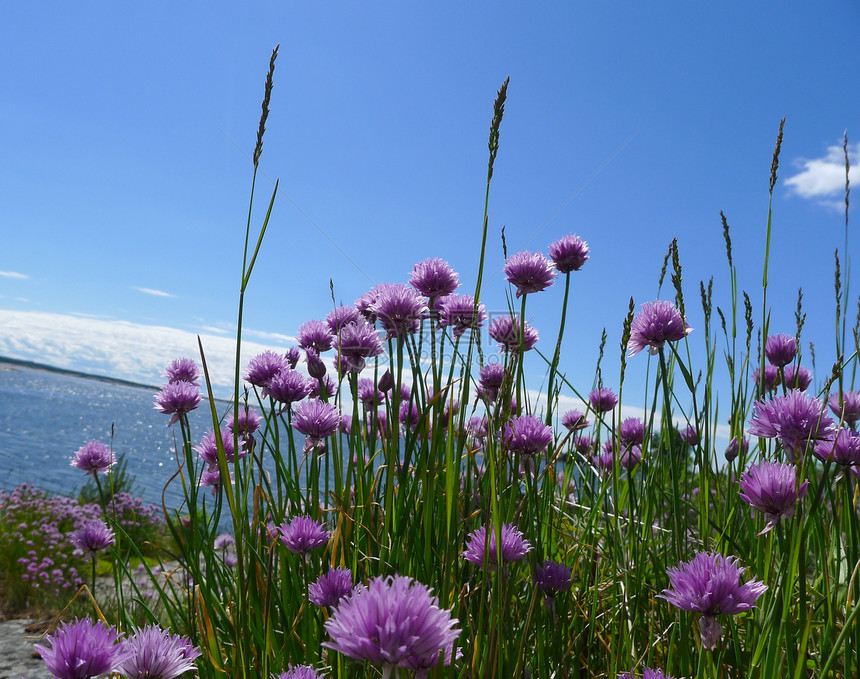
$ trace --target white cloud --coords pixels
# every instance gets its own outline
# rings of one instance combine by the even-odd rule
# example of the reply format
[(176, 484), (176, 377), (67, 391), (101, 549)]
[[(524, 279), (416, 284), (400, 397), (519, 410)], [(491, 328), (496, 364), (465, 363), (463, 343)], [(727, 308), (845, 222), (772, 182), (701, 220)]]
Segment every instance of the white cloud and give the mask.
[[(98, 375), (157, 385), (163, 382), (162, 374), (165, 367), (174, 358), (188, 356), (199, 362), (198, 335), (189, 331), (168, 327), (44, 312), (0, 310), (0, 355)], [(232, 393), (235, 353), (235, 339), (206, 333), (200, 334), (215, 395), (225, 397)], [(246, 365), (250, 358), (268, 349), (282, 352), (293, 343), (289, 336), (250, 330), (247, 334), (287, 340), (262, 343), (242, 339), (242, 366)], [(560, 395), (557, 408), (559, 415), (570, 409), (586, 410), (584, 404), (574, 397)], [(546, 395), (529, 389), (528, 400), (538, 412), (543, 411)], [(645, 418), (650, 414), (640, 407), (623, 405), (620, 416)], [(728, 426), (719, 425), (715, 434), (728, 442)], [(688, 423), (677, 414), (673, 419), (677, 426), (684, 427)], [(334, 371), (332, 358), (324, 357), (330, 373)], [(659, 411), (654, 415), (659, 420)]]
[[(199, 361), (198, 334), (169, 327), (138, 324), (125, 321), (96, 319), (41, 312), (0, 310), (0, 355), (51, 365), (57, 367), (156, 385), (161, 384), (164, 367), (174, 358), (186, 356)], [(228, 394), (232, 388), (235, 354), (235, 339), (209, 334), (200, 334), (214, 390), (220, 395)], [(286, 344), (243, 341), (242, 350), (243, 366), (253, 356), (267, 349), (285, 351)]]
[(296, 337), (271, 332), (255, 330), (247, 328), (244, 331), (244, 335), (247, 336), (254, 337), (264, 342), (272, 342), (278, 344), (292, 344), (296, 343), (297, 339)]
[[(844, 209), (845, 171), (845, 162), (842, 144), (828, 147), (825, 157), (813, 159), (796, 159), (793, 164), (801, 170), (784, 181), (792, 193), (806, 199), (813, 200), (818, 204), (840, 210)], [(860, 161), (860, 142), (852, 146), (848, 146), (850, 164), (849, 179), (851, 185), (856, 186), (860, 180), (858, 165)]]
[(73, 316), (80, 318), (90, 319), (107, 320), (114, 320), (113, 316), (109, 316), (100, 314), (95, 314), (83, 312), (68, 312)]
[(224, 335), (229, 334), (227, 330), (219, 327), (211, 326), (206, 326), (204, 325), (199, 328), (202, 333), (214, 333), (220, 335)]
[(0, 271), (0, 277), (3, 277), (17, 279), (29, 279), (29, 276), (18, 272)]
[(146, 288), (140, 287), (134, 287), (134, 289), (140, 292), (151, 295), (156, 296), (170, 298), (175, 298), (176, 296), (172, 294), (162, 291), (155, 289)]

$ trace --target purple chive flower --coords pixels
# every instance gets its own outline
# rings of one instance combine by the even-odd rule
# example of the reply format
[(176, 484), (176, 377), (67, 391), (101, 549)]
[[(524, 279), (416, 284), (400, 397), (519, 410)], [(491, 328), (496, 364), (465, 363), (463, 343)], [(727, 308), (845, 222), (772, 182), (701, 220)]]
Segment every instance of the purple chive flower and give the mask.
[(798, 488), (796, 471), (793, 465), (774, 463), (764, 460), (757, 466), (751, 466), (739, 479), (739, 496), (753, 508), (763, 513), (767, 520), (766, 526), (758, 535), (764, 534), (773, 528), (780, 518), (793, 518), (797, 500), (805, 496), (808, 482), (804, 481)]
[(446, 666), (451, 663), (454, 643), (461, 630), (453, 628), (458, 622), (449, 609), (439, 609), (438, 600), (425, 585), (406, 576), (397, 575), (372, 578), (366, 586), (357, 587), (353, 593), (339, 604), (324, 626), (331, 639), (321, 645), (358, 660), (364, 660), (383, 667), (383, 677), (389, 677), (396, 666), (425, 672), (442, 661)]
[(652, 355), (657, 353), (667, 341), (674, 342), (681, 340), (693, 330), (682, 317), (680, 312), (671, 302), (660, 300), (644, 303), (640, 312), (633, 319), (630, 330), (629, 351), (628, 356), (632, 356), (647, 348)]
[(400, 411), (398, 414), (398, 420), (404, 427), (408, 427), (410, 429), (415, 429), (421, 419), (421, 412), (418, 408), (418, 404), (413, 401), (405, 401), (400, 404)]
[(514, 416), (505, 428), (504, 439), (510, 452), (528, 455), (532, 455), (544, 452), (553, 439), (553, 432), (551, 427), (544, 424), (542, 420), (536, 416), (530, 415)]
[(401, 404), (398, 412), (399, 421), (403, 426), (414, 430), (420, 420), (421, 414), (417, 404), (413, 401), (406, 401)]
[(849, 468), (854, 474), (860, 474), (860, 434), (844, 427), (839, 429), (833, 437), (817, 443), (814, 450), (815, 455), (825, 461), (832, 460), (844, 468)]
[(349, 595), (353, 590), (352, 574), (348, 568), (335, 568), (320, 576), (317, 581), (310, 585), (308, 591), (308, 600), (321, 608), (332, 608), (337, 606), (341, 599)]
[[(218, 467), (217, 439), (214, 431), (210, 431), (205, 434), (198, 445), (193, 448), (203, 460), (212, 468)], [(228, 463), (233, 463), (235, 459), (235, 452), (233, 440), (233, 436), (229, 431), (219, 431), (224, 450), (225, 458)]]
[(569, 234), (550, 244), (549, 249), (550, 256), (559, 272), (566, 274), (572, 271), (578, 271), (589, 257), (589, 249), (587, 243), (574, 234)]
[[(664, 674), (663, 670), (653, 670), (647, 667), (643, 669), (642, 679), (674, 679), (673, 677)], [(636, 679), (632, 673), (623, 673), (618, 676), (618, 679)]]
[(415, 264), (411, 273), (409, 283), (422, 295), (431, 299), (443, 297), (454, 292), (460, 284), (458, 275), (444, 259), (432, 258)]
[(452, 327), (454, 338), (459, 338), (469, 329), (474, 330), (482, 327), (487, 318), (486, 308), (483, 303), (479, 303), (476, 311), (473, 296), (466, 294), (461, 295), (450, 295), (441, 299), (437, 305), (438, 322), (441, 327)]
[(231, 433), (235, 433), (240, 437), (248, 437), (261, 428), (262, 417), (255, 411), (246, 407), (240, 407), (238, 413), (238, 417), (234, 417), (235, 413), (231, 412), (228, 417), (226, 424), (227, 430)]
[[(455, 400), (451, 398), (445, 398), (441, 420), (439, 424), (444, 430), (448, 427), (450, 419), (459, 412), (460, 405), (458, 400)], [(428, 402), (431, 397), (428, 393)], [(456, 427), (456, 418), (454, 418), (455, 424)]]
[(574, 445), (578, 453), (582, 455), (590, 455), (593, 451), (595, 442), (592, 437), (585, 435), (580, 435), (574, 440)]
[(290, 347), (283, 356), (287, 364), (290, 369), (295, 369), (298, 364), (301, 357), (300, 351), (298, 347)]
[[(279, 373), (289, 368), (288, 359), (284, 356), (271, 351), (265, 351), (250, 360), (245, 372), (244, 377), (246, 381), (254, 386), (264, 388), (271, 379)], [(296, 360), (298, 360), (298, 354), (296, 351)], [(295, 364), (291, 366), (294, 368)]]
[(54, 634), (45, 638), (51, 644), (50, 648), (38, 644), (34, 646), (55, 678), (60, 679), (87, 679), (114, 671), (127, 654), (125, 643), (119, 640), (119, 635), (115, 629), (99, 621), (95, 623), (88, 617), (69, 623), (62, 622)]
[(327, 370), (326, 365), (320, 357), (318, 352), (311, 348), (305, 350), (305, 357), (309, 376), (315, 380), (319, 380), (325, 377)]
[(608, 412), (614, 409), (618, 402), (618, 397), (610, 388), (600, 387), (593, 390), (589, 395), (589, 402), (592, 409), (596, 412)]
[(311, 389), (310, 381), (302, 374), (295, 370), (284, 368), (269, 379), (263, 390), (263, 396), (269, 397), (289, 407), (293, 404), (307, 397)]
[(337, 343), (339, 355), (345, 362), (351, 372), (360, 372), (365, 367), (365, 359), (382, 354), (384, 350), (379, 334), (370, 324), (364, 321), (347, 324), (341, 330)]
[(230, 546), (235, 544), (235, 539), (232, 535), (227, 533), (223, 533), (216, 536), (213, 542), (213, 548), (217, 550), (224, 549)]
[(726, 460), (731, 463), (736, 459), (741, 451), (745, 453), (748, 451), (749, 445), (748, 439), (744, 437), (739, 441), (738, 437), (734, 436), (725, 449), (724, 454)]
[(352, 306), (339, 306), (328, 313), (326, 318), (326, 322), (332, 335), (336, 336), (347, 324), (358, 322), (364, 319), (356, 308)]
[(116, 543), (113, 531), (101, 519), (92, 519), (84, 522), (82, 526), (73, 532), (70, 538), (72, 544), (84, 551), (92, 554), (104, 550)]
[(520, 351), (520, 344), (522, 338), (523, 349), (527, 351), (533, 348), (539, 338), (538, 332), (527, 321), (522, 328), (518, 315), (496, 316), (490, 324), (489, 331), (490, 337), (498, 343), (500, 351), (516, 352)]
[(377, 388), (372, 379), (367, 378), (363, 378), (358, 381), (357, 388), (358, 397), (365, 407), (370, 408), (378, 407), (384, 400), (385, 396), (383, 392)]
[(734, 615), (755, 607), (755, 602), (768, 588), (763, 582), (753, 579), (740, 586), (740, 578), (744, 571), (738, 564), (736, 558), (723, 556), (717, 553), (698, 552), (690, 562), (683, 562), (676, 568), (669, 568), (668, 575), (672, 589), (664, 589), (660, 597), (682, 610), (696, 611), (703, 615), (699, 622), (703, 649), (711, 650), (715, 649), (721, 637), (722, 627), (715, 617), (720, 614)]
[(611, 474), (614, 467), (614, 463), (615, 457), (612, 448), (612, 443), (608, 441), (609, 445), (608, 450), (605, 442), (603, 448), (600, 452), (595, 452), (591, 457), (592, 462), (602, 477), (607, 477)]
[(562, 564), (552, 560), (547, 560), (541, 565), (537, 566), (534, 575), (534, 580), (537, 587), (549, 597), (554, 597), (559, 593), (570, 589), (572, 582), (572, 578), (571, 569)]
[(387, 392), (393, 389), (394, 383), (394, 379), (390, 371), (387, 369), (380, 378), (377, 387), (381, 392)]
[(480, 393), (489, 401), (495, 401), (504, 379), (505, 373), (504, 365), (500, 363), (490, 363), (480, 369), (479, 385)]
[(180, 382), (187, 382), (199, 387), (197, 380), (200, 378), (200, 370), (194, 361), (189, 358), (179, 358), (172, 361), (167, 367), (164, 374), (169, 383)]
[(643, 456), (641, 448), (639, 445), (633, 445), (622, 452), (621, 461), (621, 466), (630, 473), (641, 461)]
[(523, 295), (541, 291), (552, 285), (557, 274), (555, 269), (547, 257), (541, 253), (533, 253), (524, 250), (509, 257), (504, 268), (507, 280), (517, 288), (516, 297), (519, 298)]
[(287, 671), (280, 674), (276, 679), (324, 679), (324, 675), (319, 673), (310, 665), (305, 665), (295, 666), (290, 664)]
[[(603, 445), (603, 450), (599, 453), (592, 456), (592, 460), (601, 475), (608, 478), (612, 474), (615, 460), (615, 452), (612, 441), (606, 441)], [(621, 468), (631, 472), (641, 462), (642, 456), (641, 446), (635, 445), (621, 451), (620, 462)]]
[(116, 460), (114, 453), (109, 446), (99, 441), (93, 440), (86, 443), (76, 451), (70, 465), (95, 476), (98, 473), (105, 473), (115, 464)]
[(845, 422), (849, 426), (853, 427), (857, 420), (860, 420), (860, 392), (856, 391), (844, 391), (841, 400), (839, 393), (835, 393), (829, 396), (828, 401), (828, 405), (831, 410), (838, 419)]
[(293, 427), (306, 437), (304, 448), (305, 454), (315, 448), (324, 448), (324, 439), (336, 432), (341, 420), (341, 415), (339, 410), (335, 405), (317, 400), (302, 402), (295, 409), (293, 419)]
[(489, 424), (488, 420), (486, 416), (471, 417), (467, 424), (467, 432), (474, 438), (479, 441), (483, 441), (487, 437)]
[(687, 445), (696, 446), (699, 441), (699, 433), (695, 425), (691, 424), (680, 432), (680, 437)]
[[(488, 527), (484, 525), (468, 535), (466, 549), (462, 555), (468, 561), (483, 566), (487, 547), (490, 549), (487, 555), (488, 564), (492, 570), (500, 565), (497, 552), (495, 526), (489, 525), (489, 544), (487, 540), (487, 533)], [(501, 565), (514, 562), (524, 557), (532, 548), (531, 544), (525, 539), (521, 531), (512, 524), (503, 524), (501, 528)]]
[(812, 374), (805, 366), (791, 365), (785, 368), (784, 375), (784, 383), (787, 388), (792, 389), (798, 389), (803, 392), (809, 387), (812, 381)]
[(644, 441), (645, 425), (643, 421), (637, 418), (627, 418), (621, 422), (618, 432), (619, 443), (624, 447), (636, 445), (641, 445)]
[(833, 426), (833, 421), (824, 413), (822, 404), (815, 398), (799, 390), (792, 390), (783, 396), (778, 396), (769, 401), (757, 401), (754, 405), (754, 413), (748, 430), (751, 435), (767, 438), (779, 438), (785, 448), (789, 461), (793, 462), (798, 451), (802, 451), (811, 441), (828, 438)]
[(355, 306), (359, 313), (368, 323), (372, 324), (376, 322), (377, 318), (373, 305), (382, 291), (394, 285), (386, 282), (375, 286), (365, 293), (355, 302)]
[(768, 337), (765, 344), (765, 356), (770, 364), (777, 367), (784, 367), (791, 363), (795, 358), (797, 351), (797, 344), (795, 338), (784, 334), (777, 334)]
[(297, 341), (298, 347), (305, 350), (312, 349), (320, 354), (331, 349), (334, 337), (329, 326), (326, 322), (318, 320), (311, 320), (304, 323), (299, 329), (297, 335)]
[(363, 358), (356, 359), (354, 364), (352, 360), (338, 353), (334, 360), (334, 370), (341, 379), (346, 376), (351, 372), (359, 372), (364, 369), (366, 364)]
[(308, 516), (300, 515), (292, 518), (289, 524), (285, 523), (278, 527), (280, 538), (283, 543), (292, 554), (305, 555), (312, 550), (325, 546), (328, 542), (330, 535), (322, 522), (318, 522)]
[(338, 388), (337, 386), (329, 375), (325, 375), (325, 377), (321, 379), (310, 380), (311, 384), (309, 396), (314, 399), (321, 399), (323, 389), (327, 398), (334, 398), (337, 394)]
[(380, 290), (370, 308), (377, 318), (386, 332), (388, 338), (399, 337), (405, 334), (414, 333), (419, 330), (421, 322), (428, 310), (427, 304), (415, 289), (405, 284), (392, 284)]
[(375, 412), (369, 411), (366, 416), (364, 424), (367, 437), (373, 440), (377, 438), (381, 438), (386, 434), (388, 426), (388, 418), (385, 410), (380, 410)]
[(117, 671), (129, 679), (174, 679), (185, 672), (195, 669), (195, 660), (203, 653), (183, 636), (173, 634), (155, 625), (148, 625), (141, 628), (135, 628), (133, 634), (126, 642), (126, 650), (131, 654), (117, 665)]
[[(212, 495), (216, 495), (221, 486), (221, 474), (219, 468), (210, 466), (202, 471), (198, 485), (200, 487), (210, 487)], [(230, 483), (233, 484), (233, 476), (231, 470), (230, 475)]]
[(201, 399), (199, 389), (188, 382), (176, 382), (165, 385), (159, 393), (155, 395), (155, 409), (164, 414), (173, 415), (167, 426), (170, 426), (179, 421), (180, 417), (197, 408)]
[[(778, 384), (779, 380), (779, 369), (775, 366), (768, 364), (764, 366), (764, 391), (769, 392), (774, 390)], [(761, 385), (761, 369), (757, 368), (754, 372), (752, 378), (756, 385)]]
[(561, 421), (562, 425), (570, 431), (577, 431), (585, 428), (590, 424), (585, 414), (577, 410), (570, 410), (563, 415)]

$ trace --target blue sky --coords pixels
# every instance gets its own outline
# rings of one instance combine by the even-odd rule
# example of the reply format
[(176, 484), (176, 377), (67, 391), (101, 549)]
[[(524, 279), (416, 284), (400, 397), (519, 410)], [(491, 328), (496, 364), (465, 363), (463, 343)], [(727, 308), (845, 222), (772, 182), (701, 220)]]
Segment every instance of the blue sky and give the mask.
[[(490, 240), (484, 300), (492, 311), (506, 308), (499, 230), (505, 226), (509, 251), (537, 249), (572, 231), (589, 241), (593, 257), (575, 278), (563, 366), (574, 383), (589, 390), (602, 328), (608, 329), (607, 381), (612, 387), (621, 324), (631, 294), (638, 304), (654, 299), (662, 259), (672, 237), (679, 238), (691, 326), (701, 328), (697, 282), (715, 276), (715, 304), (728, 307), (727, 271), (719, 215), (722, 209), (731, 223), (741, 288), (749, 290), (758, 316), (770, 162), (779, 119), (787, 118), (774, 210), (770, 303), (774, 330), (792, 333), (797, 288), (803, 287), (808, 314), (806, 339), (815, 341), (822, 375), (832, 362), (833, 250), (843, 245), (841, 142), (847, 128), (854, 167), (860, 164), (860, 91), (856, 86), (860, 5), (838, 2), (488, 3), (16, 3), (3, 11), (0, 116), (4, 153), (0, 177), (4, 246), (0, 251), (0, 354), (152, 382), (171, 354), (191, 354), (196, 332), (227, 362), (235, 315), (252, 155), (267, 62), (273, 45), (281, 44), (259, 182), (261, 209), (276, 177), (281, 189), (245, 307), (250, 348), (287, 346), (301, 323), (330, 310), (330, 277), (338, 300), (349, 304), (375, 283), (406, 280), (415, 261), (442, 256), (459, 271), (466, 291), (473, 289), (480, 243), (489, 122), (496, 90), (507, 75), (511, 80), (490, 202)], [(558, 285), (529, 301), (529, 315), (548, 345), (555, 335), (562, 291)], [(629, 379), (642, 380), (646, 358), (640, 358)]]

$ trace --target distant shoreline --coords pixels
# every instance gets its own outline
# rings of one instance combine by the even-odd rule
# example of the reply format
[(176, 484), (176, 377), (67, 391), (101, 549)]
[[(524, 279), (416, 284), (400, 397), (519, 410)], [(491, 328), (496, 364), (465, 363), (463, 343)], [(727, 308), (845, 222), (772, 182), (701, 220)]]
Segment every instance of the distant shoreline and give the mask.
[(19, 368), (27, 368), (89, 379), (121, 385), (158, 391), (160, 387), (153, 385), (136, 382), (119, 378), (115, 378), (52, 366), (31, 361), (0, 356), (0, 370), (13, 370)]
[[(87, 379), (156, 392), (160, 391), (163, 385), (159, 386), (118, 378), (72, 370), (26, 360), (0, 356), (0, 371), (7, 370), (14, 370), (22, 368), (32, 369), (75, 377)], [(232, 399), (216, 396), (215, 402), (232, 403)], [(209, 401), (204, 392), (201, 396), (204, 401)]]

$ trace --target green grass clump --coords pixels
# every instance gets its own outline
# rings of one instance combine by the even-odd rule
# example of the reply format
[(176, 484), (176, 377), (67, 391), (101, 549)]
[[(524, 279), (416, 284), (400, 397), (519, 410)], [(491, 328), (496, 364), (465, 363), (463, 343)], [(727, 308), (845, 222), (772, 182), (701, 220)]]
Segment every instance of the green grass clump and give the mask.
[[(127, 596), (148, 619), (164, 621), (204, 650), (198, 664), (200, 677), (268, 677), (294, 664), (311, 664), (333, 677), (414, 676), (411, 669), (347, 657), (322, 643), (332, 641), (325, 623), (340, 610), (319, 608), (308, 599), (311, 584), (333, 567), (347, 568), (356, 584), (379, 576), (406, 575), (431, 588), (440, 608), (451, 610), (460, 633), (446, 663), (424, 668), (431, 677), (611, 677), (658, 667), (674, 677), (840, 677), (858, 676), (860, 533), (857, 510), (857, 470), (814, 455), (816, 440), (749, 435), (751, 418), (761, 417), (761, 404), (789, 393), (785, 373), (800, 370), (801, 352), (767, 384), (764, 345), (771, 334), (767, 268), (773, 225), (768, 206), (761, 309), (738, 286), (728, 222), (722, 217), (732, 287), (722, 306), (713, 297), (713, 280), (698, 282), (704, 327), (652, 343), (653, 354), (628, 355), (643, 330), (633, 299), (622, 327), (620, 382), (605, 385), (601, 363), (609, 358), (603, 339), (593, 385), (571, 384), (561, 349), (573, 272), (564, 273), (559, 330), (551, 350), (531, 349), (526, 321), (532, 292), (517, 298), (508, 290), (511, 343), (497, 354), (476, 324), (461, 335), (453, 332), (433, 301), (404, 327), (374, 321), (383, 353), (366, 352), (363, 369), (340, 359), (327, 362), (324, 377), (310, 378), (317, 399), (343, 418), (339, 429), (302, 448), (303, 407), (277, 399), (270, 383), (245, 383), (240, 358), (244, 298), (275, 200), (276, 184), (255, 242), (252, 237), (253, 191), (245, 230), (233, 403), (229, 413), (212, 412), (216, 456), (205, 461), (197, 453), (202, 432), (193, 432), (183, 411), (175, 414), (182, 445), (176, 482), (186, 491), (182, 511), (166, 512), (173, 546), (158, 554), (179, 564), (166, 579), (144, 564), (154, 583), (158, 607), (138, 589)], [(761, 581), (768, 587), (751, 609), (734, 615), (693, 603), (682, 611), (663, 598), (672, 570), (701, 552), (718, 553), (744, 567), (742, 582)], [(770, 517), (752, 509), (738, 494), (741, 474), (762, 460), (793, 462), (796, 504), (765, 533)], [(857, 362), (857, 329), (845, 340), (847, 279), (838, 271), (836, 326), (839, 343), (831, 374), (806, 388), (821, 424), (827, 421), (826, 397), (851, 393)], [(488, 224), (487, 211), (507, 92), (507, 79), (496, 98), (490, 132), (486, 201), (472, 318), (479, 319)], [(671, 242), (656, 290), (683, 319), (689, 303), (677, 240)], [(308, 516), (329, 534), (305, 555), (292, 553), (282, 536), (295, 516)], [(578, 398), (586, 424), (565, 430), (560, 399)], [(531, 449), (510, 433), (528, 421), (536, 437), (549, 424), (548, 441)], [(547, 591), (535, 577), (549, 559), (563, 565), (561, 579)], [(631, 370), (648, 370), (645, 393), (629, 397), (623, 381)], [(256, 180), (276, 52), (270, 65), (254, 162)], [(261, 424), (252, 437), (225, 426), (253, 410)], [(703, 612), (717, 618), (723, 629), (713, 643), (702, 642)], [(512, 559), (503, 564), (481, 555), (505, 537)], [(525, 366), (540, 365), (548, 377), (542, 391), (527, 383)], [(588, 392), (610, 386), (619, 403), (601, 407)], [(481, 369), (498, 361), (500, 381), (490, 391), (482, 380)], [(784, 129), (781, 123), (769, 183), (772, 199)], [(329, 337), (342, 358), (348, 354), (340, 327)], [(120, 605), (117, 624), (127, 630), (137, 620)], [(119, 566), (116, 577), (118, 592), (133, 574)], [(795, 335), (799, 347), (804, 320), (799, 300)], [(643, 408), (636, 422), (622, 414), (629, 404)], [(853, 421), (835, 421), (855, 437)], [(232, 545), (223, 536), (223, 522), (230, 524)], [(483, 545), (472, 536), (485, 526)]]

